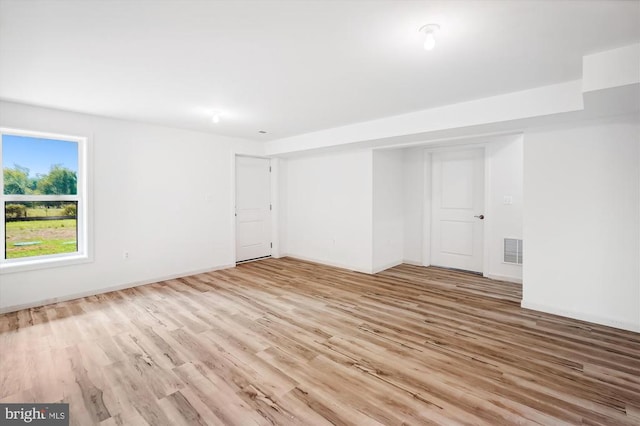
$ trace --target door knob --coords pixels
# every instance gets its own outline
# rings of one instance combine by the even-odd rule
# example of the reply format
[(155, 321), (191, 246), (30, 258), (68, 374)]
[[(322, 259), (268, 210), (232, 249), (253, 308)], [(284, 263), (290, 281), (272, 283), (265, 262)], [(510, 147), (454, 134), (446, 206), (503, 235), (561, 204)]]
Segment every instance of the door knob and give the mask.
[(482, 220), (484, 219), (484, 215), (482, 214), (478, 215), (476, 215), (473, 217), (481, 219)]

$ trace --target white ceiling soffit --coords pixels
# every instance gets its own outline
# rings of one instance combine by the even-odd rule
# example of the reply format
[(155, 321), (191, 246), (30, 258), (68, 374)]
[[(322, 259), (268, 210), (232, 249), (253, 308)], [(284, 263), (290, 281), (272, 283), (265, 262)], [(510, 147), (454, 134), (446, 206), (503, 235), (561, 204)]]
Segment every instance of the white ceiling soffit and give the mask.
[[(640, 41), (640, 2), (636, 1), (305, 1), (44, 1), (0, 0), (0, 99), (259, 140), (273, 140), (509, 93), (580, 80), (583, 56)], [(441, 25), (435, 49), (425, 53), (418, 28), (433, 21)], [(211, 113), (221, 111), (221, 122), (212, 124)]]

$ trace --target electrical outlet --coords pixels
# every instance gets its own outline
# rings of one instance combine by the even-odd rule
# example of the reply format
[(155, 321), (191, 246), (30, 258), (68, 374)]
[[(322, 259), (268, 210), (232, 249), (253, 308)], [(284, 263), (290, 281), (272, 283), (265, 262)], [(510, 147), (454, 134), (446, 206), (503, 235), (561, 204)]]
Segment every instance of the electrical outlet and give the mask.
[(513, 197), (511, 196), (504, 196), (503, 199), (503, 204), (505, 205), (509, 205), (513, 204)]
[(129, 253), (128, 251), (124, 251), (123, 254), (123, 258), (124, 260), (128, 260), (129, 258)]

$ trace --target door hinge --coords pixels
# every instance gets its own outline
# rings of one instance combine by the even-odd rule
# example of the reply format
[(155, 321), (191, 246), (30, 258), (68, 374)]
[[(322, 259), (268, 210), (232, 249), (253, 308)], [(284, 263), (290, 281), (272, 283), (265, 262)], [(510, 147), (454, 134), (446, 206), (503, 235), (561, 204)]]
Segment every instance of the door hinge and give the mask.
[(271, 249), (273, 247), (273, 243), (271, 241), (270, 245)]
[(273, 171), (272, 170), (271, 166), (269, 166), (269, 172)]
[(270, 210), (272, 210), (272, 204), (270, 204)]

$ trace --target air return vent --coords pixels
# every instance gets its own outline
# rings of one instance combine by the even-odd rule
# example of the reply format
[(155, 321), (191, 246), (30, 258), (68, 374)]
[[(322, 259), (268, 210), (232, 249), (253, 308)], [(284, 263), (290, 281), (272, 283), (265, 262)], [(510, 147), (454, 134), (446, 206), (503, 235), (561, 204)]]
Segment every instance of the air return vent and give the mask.
[(512, 264), (522, 264), (523, 253), (522, 250), (523, 245), (523, 241), (520, 239), (504, 238), (504, 262)]

